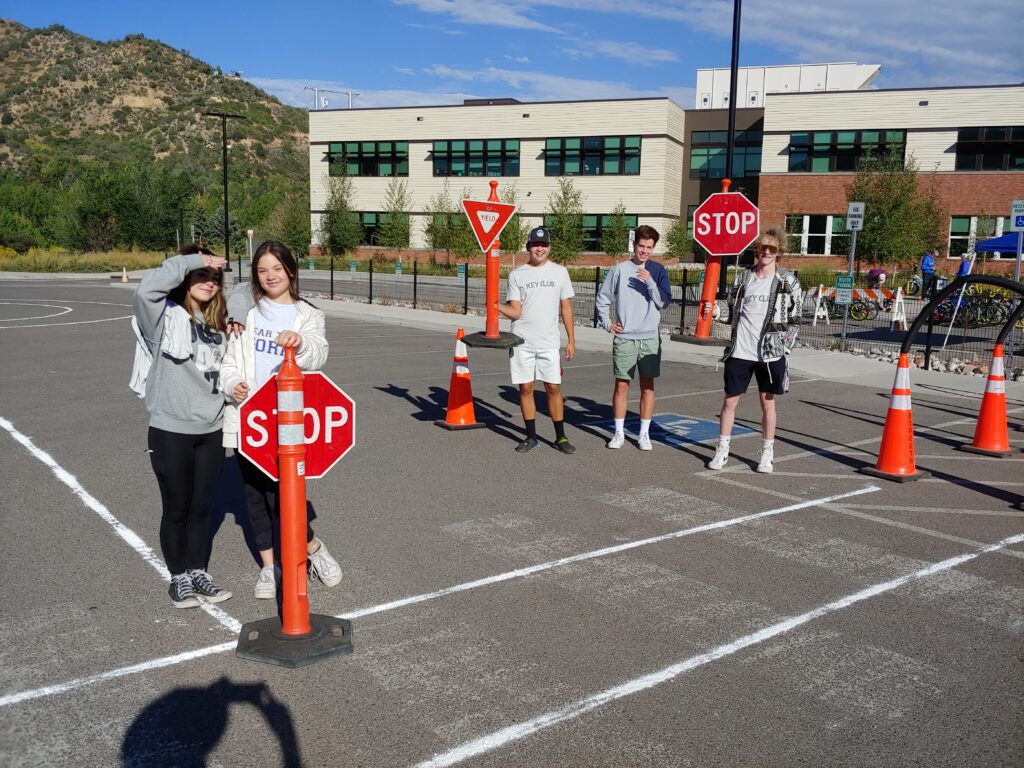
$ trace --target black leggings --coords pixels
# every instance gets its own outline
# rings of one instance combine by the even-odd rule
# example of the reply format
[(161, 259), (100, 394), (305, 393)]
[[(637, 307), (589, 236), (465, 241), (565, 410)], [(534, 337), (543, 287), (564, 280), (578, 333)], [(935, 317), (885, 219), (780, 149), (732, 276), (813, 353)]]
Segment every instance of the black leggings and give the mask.
[(205, 569), (209, 537), (208, 498), (210, 489), (221, 468), (224, 457), (221, 431), (198, 435), (176, 433), (149, 427), (148, 438), (151, 462), (160, 487), (163, 509), (160, 528), (160, 545), (166, 565), (171, 574), (179, 574), (188, 569)]
[[(257, 549), (263, 551), (273, 548), (275, 522), (279, 527), (280, 513), (278, 501), (278, 482), (271, 479), (242, 455), (237, 454), (239, 466), (245, 487), (248, 514)], [(314, 533), (310, 523), (316, 516), (312, 505), (307, 499), (307, 543), (313, 541)]]

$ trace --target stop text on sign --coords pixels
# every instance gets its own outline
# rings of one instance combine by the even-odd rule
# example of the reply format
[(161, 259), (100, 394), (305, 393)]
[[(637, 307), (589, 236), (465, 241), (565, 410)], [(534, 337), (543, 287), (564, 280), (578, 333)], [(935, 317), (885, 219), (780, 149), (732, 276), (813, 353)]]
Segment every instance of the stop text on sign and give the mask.
[(703, 212), (697, 215), (695, 224), (698, 235), (720, 235), (725, 234), (736, 235), (756, 228), (757, 217), (756, 213), (748, 211), (740, 212), (732, 211), (730, 212)]
[[(323, 440), (328, 443), (333, 442), (334, 431), (345, 427), (349, 421), (349, 410), (340, 406), (329, 406), (324, 409), (322, 421), (321, 415), (316, 409), (309, 407), (304, 408), (304, 442), (308, 445), (318, 442), (323, 428)], [(270, 419), (278, 413), (276, 407), (269, 414), (264, 411), (255, 410), (248, 414), (245, 425), (252, 431), (246, 438), (247, 444), (255, 448), (266, 445), (270, 434), (268, 429), (276, 429), (276, 419)]]

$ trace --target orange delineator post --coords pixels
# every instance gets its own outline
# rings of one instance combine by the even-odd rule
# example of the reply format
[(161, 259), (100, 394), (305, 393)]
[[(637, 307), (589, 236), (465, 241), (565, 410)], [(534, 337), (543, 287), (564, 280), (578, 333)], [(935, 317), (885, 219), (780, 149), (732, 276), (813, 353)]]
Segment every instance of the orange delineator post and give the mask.
[[(718, 285), (721, 273), (723, 256), (710, 256), (706, 259), (704, 280), (698, 308), (698, 314), (694, 336), (701, 339), (706, 339), (710, 337), (713, 311), (718, 289)], [(731, 179), (722, 179), (722, 192), (728, 192), (731, 184)]]
[(276, 377), (278, 397), (278, 435), (279, 495), (281, 526), (282, 594), (282, 631), (284, 635), (299, 636), (311, 633), (307, 579), (307, 554), (306, 547), (307, 517), (306, 500), (303, 383), (303, 375), (295, 359), (295, 347), (286, 347), (284, 353), (284, 360)]
[(989, 375), (979, 411), (978, 420), (972, 443), (961, 446), (961, 450), (997, 457), (1004, 457), (1010, 455), (1012, 451), (1009, 445), (1007, 407), (1006, 402), (1003, 344), (995, 344)]
[[(496, 339), (500, 338), (499, 329), (499, 314), (498, 309), (500, 286), (500, 240), (495, 240), (488, 252), (485, 264), (485, 337), (489, 339)], [(489, 183), (491, 190), (487, 202), (501, 202), (497, 192), (498, 181), (492, 179)], [(467, 282), (470, 277), (466, 275)]]
[(469, 366), (468, 349), (463, 341), (465, 329), (457, 328), (456, 343), (445, 420), (437, 420), (434, 424), (450, 430), (459, 430), (481, 428), (485, 425), (476, 421)]
[(915, 468), (914, 436), (909, 371), (909, 357), (907, 353), (900, 353), (897, 371), (892, 391), (877, 462), (875, 467), (862, 467), (861, 472), (885, 479), (901, 482), (920, 479), (930, 474)]

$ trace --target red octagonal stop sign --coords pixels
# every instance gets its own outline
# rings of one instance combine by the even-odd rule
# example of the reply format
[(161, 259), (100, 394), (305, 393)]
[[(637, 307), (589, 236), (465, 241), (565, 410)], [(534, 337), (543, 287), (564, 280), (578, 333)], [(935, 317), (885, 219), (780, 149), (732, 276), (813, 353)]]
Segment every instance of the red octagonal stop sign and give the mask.
[(741, 193), (729, 193), (721, 192), (710, 195), (694, 212), (694, 225), (693, 234), (694, 240), (714, 256), (724, 256), (740, 254), (750, 246), (759, 234), (759, 212), (757, 207)]
[[(316, 371), (303, 374), (304, 434), (306, 447), (305, 478), (312, 479), (323, 477), (355, 444), (355, 402), (326, 376)], [(274, 480), (278, 480), (277, 392), (276, 378), (272, 378), (240, 405), (241, 432), (239, 452)]]

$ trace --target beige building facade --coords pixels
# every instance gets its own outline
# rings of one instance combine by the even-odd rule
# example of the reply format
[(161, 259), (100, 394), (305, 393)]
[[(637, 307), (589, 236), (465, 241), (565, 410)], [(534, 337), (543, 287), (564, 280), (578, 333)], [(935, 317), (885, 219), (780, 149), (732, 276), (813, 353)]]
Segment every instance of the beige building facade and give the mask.
[(603, 221), (621, 201), (631, 225), (649, 224), (664, 234), (680, 214), (683, 164), (684, 110), (666, 97), (641, 99), (532, 103), (506, 99), (470, 101), (463, 105), (319, 111), (310, 112), (311, 225), (317, 243), (320, 221), (327, 204), (331, 175), (346, 175), (352, 180), (354, 209), (359, 211), (369, 245), (392, 179), (408, 182), (411, 248), (427, 247), (426, 233), (431, 199), (445, 192), (457, 206), (462, 198), (487, 200), (490, 179), (499, 181), (499, 195), (514, 185), (519, 212), (528, 226), (540, 226), (560, 177), (569, 177), (582, 195), (589, 244), (599, 241)]

